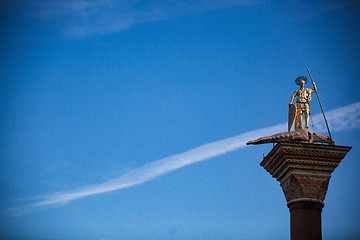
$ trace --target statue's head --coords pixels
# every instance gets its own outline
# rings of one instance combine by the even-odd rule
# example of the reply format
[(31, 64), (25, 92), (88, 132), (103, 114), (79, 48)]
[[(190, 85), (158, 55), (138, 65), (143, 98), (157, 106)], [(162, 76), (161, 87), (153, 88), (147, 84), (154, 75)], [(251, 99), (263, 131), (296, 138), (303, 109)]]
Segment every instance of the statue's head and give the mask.
[(296, 78), (295, 83), (300, 86), (304, 86), (307, 82), (308, 81), (306, 77), (304, 76), (300, 76)]

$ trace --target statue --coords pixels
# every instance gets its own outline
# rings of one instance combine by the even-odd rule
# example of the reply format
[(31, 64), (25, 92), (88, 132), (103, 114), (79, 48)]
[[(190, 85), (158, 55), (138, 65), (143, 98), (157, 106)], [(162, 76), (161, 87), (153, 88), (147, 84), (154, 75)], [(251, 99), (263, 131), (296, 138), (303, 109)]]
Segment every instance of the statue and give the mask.
[[(313, 89), (305, 88), (304, 89), (304, 85), (308, 82), (307, 77), (301, 76), (297, 78), (296, 77), (295, 83), (300, 86), (299, 90), (295, 90), (291, 98), (290, 106), (292, 103), (293, 105), (294, 98), (297, 97), (296, 103), (296, 107), (289, 106), (290, 112), (289, 110), (289, 115), (292, 114), (296, 113), (295, 114), (295, 131), (299, 130), (297, 129), (302, 129), (303, 115), (304, 113), (305, 121), (305, 128), (309, 130), (309, 117), (310, 111), (309, 102), (311, 99), (311, 93), (317, 92), (316, 91), (315, 83), (312, 84), (314, 85)], [(289, 128), (288, 130), (289, 132), (292, 125), (292, 122), (289, 122)], [(294, 112), (290, 111), (295, 107), (296, 111)], [(293, 117), (289, 116), (289, 119), (293, 119)]]
[[(303, 76), (296, 78), (295, 83), (301, 87), (293, 93), (289, 106), (288, 132), (283, 132), (253, 140), (246, 143), (247, 145), (252, 144), (274, 143), (281, 142), (293, 142), (312, 143), (316, 142), (327, 143), (331, 145), (335, 144), (331, 136), (330, 132), (317, 90), (316, 86), (311, 76), (309, 69), (307, 69), (308, 72), (313, 85), (313, 89), (305, 88), (304, 87), (307, 82), (307, 78)], [(328, 130), (329, 136), (318, 133), (313, 133), (309, 128), (309, 114), (311, 117), (309, 102), (311, 99), (311, 93), (316, 93), (324, 118)], [(290, 131), (291, 128), (294, 122), (295, 119), (295, 131)], [(303, 114), (304, 116), (305, 124), (305, 128), (303, 128)], [(293, 102), (296, 96), (296, 106)]]

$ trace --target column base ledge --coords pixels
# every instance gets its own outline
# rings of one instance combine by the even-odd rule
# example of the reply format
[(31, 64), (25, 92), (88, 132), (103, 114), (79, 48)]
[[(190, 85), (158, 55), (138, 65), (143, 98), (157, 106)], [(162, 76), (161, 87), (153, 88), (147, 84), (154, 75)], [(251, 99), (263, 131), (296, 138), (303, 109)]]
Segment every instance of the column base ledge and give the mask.
[(324, 206), (324, 204), (322, 200), (311, 198), (297, 198), (299, 199), (295, 199), (288, 202), (287, 205), (290, 211), (293, 210), (301, 208), (314, 209), (318, 209), (321, 211)]

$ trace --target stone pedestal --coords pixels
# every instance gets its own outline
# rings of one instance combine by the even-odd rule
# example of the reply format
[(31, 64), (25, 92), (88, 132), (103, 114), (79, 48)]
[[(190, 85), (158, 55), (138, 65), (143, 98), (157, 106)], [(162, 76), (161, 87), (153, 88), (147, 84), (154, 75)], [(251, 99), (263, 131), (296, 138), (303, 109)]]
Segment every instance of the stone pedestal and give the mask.
[(321, 225), (321, 214), (331, 174), (346, 155), (350, 151), (351, 147), (302, 143), (286, 142), (277, 144), (263, 160), (260, 164), (267, 171), (275, 178), (279, 181), (285, 195), (290, 212), (290, 224), (291, 240), (322, 240)]

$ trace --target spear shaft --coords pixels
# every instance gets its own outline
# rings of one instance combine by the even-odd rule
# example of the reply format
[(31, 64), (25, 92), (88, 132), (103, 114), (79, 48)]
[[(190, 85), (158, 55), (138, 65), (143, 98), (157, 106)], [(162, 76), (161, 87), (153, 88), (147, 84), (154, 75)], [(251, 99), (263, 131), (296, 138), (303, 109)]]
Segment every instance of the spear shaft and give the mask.
[(309, 74), (311, 81), (314, 87), (314, 89), (316, 93), (322, 112), (326, 125), (329, 135), (330, 139), (331, 142), (334, 143), (333, 139), (332, 139), (328, 124), (328, 122), (327, 122), (325, 114), (321, 103), (320, 98), (318, 93), (317, 88), (314, 82), (310, 73), (310, 71), (308, 67), (307, 70)]

